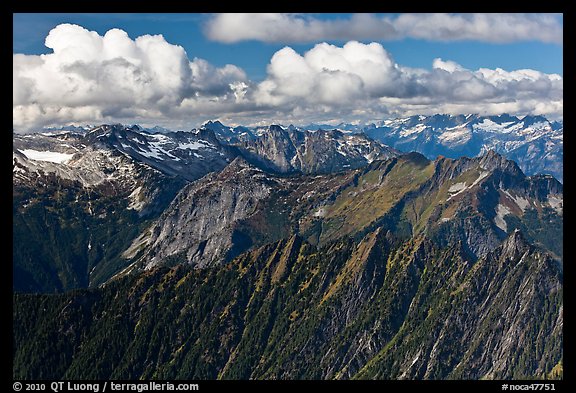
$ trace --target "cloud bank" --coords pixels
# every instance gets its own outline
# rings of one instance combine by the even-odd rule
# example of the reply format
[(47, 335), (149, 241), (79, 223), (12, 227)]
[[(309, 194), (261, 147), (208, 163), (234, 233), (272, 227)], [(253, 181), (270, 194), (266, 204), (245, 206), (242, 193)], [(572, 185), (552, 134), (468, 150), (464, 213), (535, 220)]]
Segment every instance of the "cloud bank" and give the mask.
[(236, 85), (247, 80), (245, 72), (232, 64), (218, 69), (202, 59), (195, 58), (191, 60), (181, 46), (170, 44), (160, 35), (145, 35), (132, 40), (123, 30), (111, 29), (103, 36), (77, 25), (62, 24), (52, 29), (44, 42), (54, 53), (39, 56), (13, 54), (13, 107), (14, 125), (18, 127), (40, 123), (74, 122), (112, 118), (146, 118), (179, 116), (182, 110), (192, 110), (214, 102), (227, 103), (235, 101)]
[(350, 41), (342, 46), (320, 43), (301, 55), (288, 46), (274, 53), (268, 65), (266, 78), (260, 82), (250, 81), (243, 70), (231, 64), (217, 68), (205, 60), (189, 56), (182, 47), (169, 43), (160, 35), (145, 35), (132, 39), (122, 30), (112, 29), (102, 36), (76, 25), (63, 24), (54, 28), (46, 38), (46, 46), (52, 49), (53, 53), (38, 56), (13, 54), (13, 122), (15, 130), (27, 130), (47, 125), (96, 123), (120, 121), (188, 129), (209, 118), (219, 118), (232, 124), (332, 122), (351, 121), (369, 121), (394, 116), (441, 113), (522, 114), (533, 113), (562, 118), (563, 104), (563, 78), (555, 74), (546, 74), (533, 70), (467, 69), (448, 59), (435, 59), (430, 69), (414, 69), (397, 64), (381, 44)]
[(495, 43), (505, 43), (521, 41), (536, 41), (559, 44), (563, 42), (563, 29), (560, 17), (552, 14), (448, 14), (444, 13), (426, 14), (403, 14), (394, 17), (369, 14), (355, 14), (348, 19), (318, 19), (311, 15), (271, 13), (259, 14), (215, 14), (207, 22), (204, 29), (206, 36), (212, 40), (225, 43), (232, 43), (249, 40), (282, 43), (303, 43), (323, 41), (378, 40), (393, 40), (407, 38), (413, 38), (434, 41), (458, 41), (471, 40)]

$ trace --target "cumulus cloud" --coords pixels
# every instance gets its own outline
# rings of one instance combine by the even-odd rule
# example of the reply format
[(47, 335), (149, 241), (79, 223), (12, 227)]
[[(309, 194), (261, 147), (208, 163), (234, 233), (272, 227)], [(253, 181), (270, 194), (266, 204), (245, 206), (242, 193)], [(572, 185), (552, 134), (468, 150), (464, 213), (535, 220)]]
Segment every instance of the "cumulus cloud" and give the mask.
[(169, 43), (160, 35), (146, 35), (132, 39), (123, 30), (113, 29), (102, 36), (76, 25), (63, 24), (53, 29), (46, 38), (46, 44), (54, 53), (37, 56), (13, 54), (13, 123), (16, 130), (34, 129), (44, 125), (113, 122), (137, 123), (190, 129), (204, 119), (217, 118), (237, 124), (273, 123), (298, 124), (320, 121), (370, 121), (394, 116), (441, 113), (522, 114), (531, 113), (562, 117), (563, 103), (563, 77), (527, 69), (509, 71), (498, 68), (470, 70), (448, 59), (435, 59), (428, 70), (401, 66), (381, 44), (352, 41), (340, 46), (321, 42), (302, 54), (287, 46), (277, 51), (270, 59), (265, 79), (258, 83), (249, 80), (243, 70), (233, 65), (217, 67), (200, 58), (191, 58), (182, 47)]
[(311, 15), (274, 13), (248, 14), (214, 14), (205, 24), (205, 34), (212, 40), (227, 43), (254, 40), (266, 42), (297, 43), (331, 40), (347, 41), (352, 40), (392, 40), (406, 38), (414, 38), (435, 41), (453, 41), (472, 40), (497, 43), (503, 43), (521, 41), (539, 41), (549, 43), (563, 43), (563, 29), (561, 17), (551, 14), (497, 14), (493, 13), (457, 14), (437, 13), (431, 14), (402, 14), (398, 16), (378, 16), (371, 14), (355, 14), (347, 19), (318, 19)]
[(185, 112), (203, 101), (212, 102), (216, 99), (220, 102), (236, 100), (238, 83), (248, 82), (243, 70), (233, 65), (218, 68), (197, 57), (190, 61), (186, 52), (181, 46), (168, 43), (162, 35), (143, 35), (133, 40), (122, 30), (112, 29), (102, 36), (77, 25), (61, 24), (51, 30), (44, 43), (53, 53), (37, 56), (13, 54), (13, 119), (15, 127), (29, 127), (65, 121), (101, 120), (117, 118), (144, 117), (171, 117), (174, 113)]
[(363, 44), (352, 40), (341, 47), (323, 43), (317, 45), (301, 56), (288, 46), (280, 50), (272, 58), (268, 68), (268, 78), (257, 86), (254, 93), (256, 103), (269, 103), (291, 109), (293, 113), (324, 112), (327, 107), (334, 111), (362, 114), (366, 117), (392, 113), (472, 113), (533, 112), (545, 114), (557, 114), (562, 111), (563, 93), (563, 81), (561, 76), (554, 74), (546, 74), (533, 70), (506, 71), (499, 68), (493, 70), (482, 68), (478, 70), (469, 70), (450, 60), (434, 59), (431, 70), (403, 67), (395, 62), (390, 54), (378, 43)]

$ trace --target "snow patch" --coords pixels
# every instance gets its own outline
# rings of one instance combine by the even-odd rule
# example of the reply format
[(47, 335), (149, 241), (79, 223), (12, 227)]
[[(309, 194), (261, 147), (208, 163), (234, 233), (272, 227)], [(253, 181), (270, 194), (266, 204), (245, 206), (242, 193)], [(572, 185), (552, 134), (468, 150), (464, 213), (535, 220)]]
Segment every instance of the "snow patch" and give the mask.
[(370, 163), (371, 163), (376, 159), (377, 153), (374, 151), (368, 154), (363, 155), (364, 158)]
[(526, 208), (530, 206), (530, 201), (520, 196), (514, 196), (510, 194), (507, 190), (502, 191), (512, 200), (513, 200), (518, 207), (524, 212)]
[(443, 144), (449, 144), (456, 145), (465, 143), (469, 141), (471, 137), (471, 134), (467, 128), (463, 127), (458, 127), (460, 128), (455, 128), (449, 131), (446, 131), (439, 135), (438, 138)]
[(208, 142), (203, 140), (199, 140), (195, 142), (193, 142), (180, 144), (177, 148), (177, 149), (184, 150), (188, 149), (191, 150), (198, 150), (202, 148), (209, 148), (214, 149), (214, 146)]
[(496, 215), (494, 219), (495, 224), (501, 229), (505, 232), (507, 232), (507, 224), (504, 218), (506, 215), (511, 213), (509, 209), (505, 206), (499, 203), (496, 209)]
[(22, 168), (16, 165), (13, 165), (13, 173), (24, 173), (27, 171)]
[(167, 143), (171, 141), (171, 140), (172, 139), (167, 136), (162, 134), (152, 134), (148, 136), (149, 138), (158, 141), (156, 142)]
[(323, 207), (321, 208), (312, 215), (315, 217), (324, 217), (326, 215), (326, 211)]
[(460, 194), (471, 187), (466, 187), (466, 183), (462, 182), (458, 182), (460, 183), (456, 183), (449, 188), (448, 192), (452, 193), (451, 194), (446, 200), (447, 202), (454, 197)]
[(129, 198), (131, 201), (130, 206), (129, 204), (128, 209), (139, 211), (140, 211), (144, 208), (145, 204), (144, 200), (141, 200), (140, 195), (142, 188), (140, 185), (139, 187), (135, 188), (131, 194), (130, 193)]
[(342, 148), (342, 144), (339, 144), (337, 148), (337, 152), (341, 155), (345, 157), (349, 156), (348, 155)]
[(526, 199), (522, 197), (518, 196), (514, 199), (514, 200), (517, 205), (519, 206), (522, 211), (523, 213), (527, 207), (530, 206), (530, 202)]
[(400, 133), (401, 136), (405, 137), (410, 135), (419, 133), (426, 129), (427, 126), (423, 124), (419, 124), (415, 126), (415, 127), (402, 130)]
[(446, 200), (448, 201), (466, 190), (471, 188), (473, 187), (490, 174), (490, 172), (486, 171), (484, 171), (480, 173), (478, 177), (470, 186), (466, 186), (466, 183), (461, 182), (457, 183), (456, 183), (449, 188), (448, 192), (452, 193), (448, 199)]
[(31, 149), (18, 150), (24, 154), (27, 158), (38, 161), (45, 161), (55, 163), (64, 164), (68, 162), (73, 156), (73, 154), (62, 153), (49, 151), (39, 151)]
[(465, 182), (460, 182), (451, 186), (448, 190), (448, 192), (453, 193), (461, 191), (467, 188)]
[(143, 156), (154, 158), (160, 160), (165, 159), (161, 156), (163, 155), (167, 156), (175, 160), (179, 160), (180, 159), (169, 152), (163, 149), (158, 143), (154, 142), (150, 142), (149, 145), (150, 150), (149, 152), (143, 151), (139, 154), (145, 155)]
[(506, 133), (510, 133), (517, 130), (522, 127), (522, 123), (506, 122), (499, 124), (489, 119), (484, 119), (483, 121), (473, 125), (473, 129), (476, 131), (491, 132)]
[(520, 196), (516, 196), (518, 197), (514, 198), (514, 202), (517, 204), (520, 209), (522, 209), (522, 213), (524, 213), (524, 209), (525, 211), (527, 207), (530, 206), (530, 201), (527, 199)]
[[(121, 142), (121, 146), (125, 149), (129, 149), (136, 150), (130, 145), (128, 145)], [(137, 145), (136, 147), (138, 150), (136, 151), (141, 151), (141, 150)]]
[(563, 210), (563, 197), (559, 195), (557, 196), (553, 195), (549, 195), (548, 198), (548, 202), (550, 205), (557, 213), (562, 214)]
[(484, 172), (481, 172), (478, 178), (474, 181), (470, 187), (472, 187), (479, 183), (482, 180), (487, 177), (490, 173), (491, 172), (486, 171), (482, 171)]

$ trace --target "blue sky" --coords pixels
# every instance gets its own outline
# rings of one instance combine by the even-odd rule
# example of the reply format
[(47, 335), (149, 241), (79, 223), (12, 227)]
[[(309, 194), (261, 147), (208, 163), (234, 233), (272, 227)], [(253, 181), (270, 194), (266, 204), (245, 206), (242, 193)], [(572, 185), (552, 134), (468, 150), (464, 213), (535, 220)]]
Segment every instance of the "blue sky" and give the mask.
[[(278, 122), (337, 121), (360, 122), (417, 113), (442, 112), (453, 113), (469, 111), (491, 113), (504, 111), (522, 114), (537, 112), (558, 118), (562, 117), (563, 16), (548, 14), (515, 14), (495, 15), (473, 14), (362, 14), (265, 14), (242, 15), (202, 14), (13, 14), (13, 51), (15, 55), (14, 124), (21, 128), (75, 122), (129, 121), (184, 128), (190, 123), (216, 118), (236, 124)], [(86, 49), (72, 43), (80, 36), (93, 33), (101, 39), (111, 29), (119, 29), (127, 33), (126, 39), (134, 44), (141, 37), (162, 35), (163, 56), (174, 56), (174, 63), (190, 63), (177, 71), (167, 64), (152, 64), (138, 60), (140, 56), (147, 59), (154, 54), (150, 46), (136, 48), (135, 56), (125, 62), (132, 76), (146, 74), (152, 81), (144, 95), (150, 100), (122, 101), (123, 111), (108, 106), (103, 92), (117, 89), (112, 77), (102, 78), (103, 73), (109, 76), (111, 60), (94, 57), (87, 69), (103, 67), (93, 74), (56, 70), (49, 64), (82, 64), (89, 61), (78, 54)], [(183, 85), (176, 85), (169, 80), (161, 81), (162, 68), (179, 74)], [(139, 83), (128, 85), (125, 78), (120, 95), (138, 94)], [(50, 92), (51, 80), (72, 81), (67, 91), (61, 84)], [(52, 30), (57, 47), (47, 48), (44, 42)], [(62, 24), (77, 25), (79, 30), (69, 29)], [(305, 93), (294, 91), (300, 82)], [(175, 50), (180, 45), (186, 54)], [(53, 57), (38, 58), (41, 53)], [(119, 51), (115, 59), (124, 57)], [(109, 42), (109, 51), (116, 53)], [(515, 71), (532, 70), (523, 74)]]

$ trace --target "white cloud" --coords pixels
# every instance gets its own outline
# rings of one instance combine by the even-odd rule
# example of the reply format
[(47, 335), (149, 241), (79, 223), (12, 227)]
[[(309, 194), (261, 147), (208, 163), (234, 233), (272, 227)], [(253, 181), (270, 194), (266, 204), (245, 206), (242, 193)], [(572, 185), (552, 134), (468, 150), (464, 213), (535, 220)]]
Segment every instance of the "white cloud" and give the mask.
[(286, 43), (313, 42), (328, 40), (394, 40), (408, 37), (433, 41), (454, 41), (471, 40), (500, 43), (522, 41), (538, 41), (550, 43), (563, 43), (563, 25), (560, 17), (552, 14), (480, 14), (448, 14), (444, 13), (426, 14), (402, 14), (394, 17), (369, 14), (354, 14), (348, 19), (317, 19), (313, 15), (272, 13), (250, 14), (236, 14), (215, 14), (205, 23), (205, 34), (212, 40), (229, 43), (251, 40)]
[(548, 14), (515, 14), (511, 13), (499, 14), (495, 13), (453, 14), (435, 13), (437, 14), (402, 14), (392, 21), (394, 26), (401, 36), (436, 41), (454, 41), (471, 40), (500, 43), (523, 41), (538, 41), (550, 43), (563, 43), (563, 28), (562, 23), (556, 15)]
[(465, 69), (458, 64), (452, 61), (444, 61), (440, 58), (437, 58), (433, 60), (432, 67), (434, 69), (440, 69), (452, 73), (456, 71), (462, 71)]
[(167, 43), (162, 35), (143, 35), (133, 40), (122, 30), (112, 29), (102, 36), (77, 25), (62, 24), (52, 29), (44, 42), (54, 53), (37, 56), (13, 54), (13, 120), (15, 128), (27, 128), (65, 121), (86, 121), (96, 122), (108, 119), (142, 116), (171, 118), (174, 114), (188, 109), (190, 100), (212, 102), (216, 97), (220, 102), (228, 100), (234, 101), (237, 93), (230, 85), (247, 82), (245, 72), (233, 65), (227, 65), (221, 68), (214, 67), (202, 59), (195, 58), (191, 62), (183, 47)]
[(563, 94), (563, 81), (561, 76), (554, 74), (546, 74), (533, 70), (506, 71), (501, 69), (491, 70), (482, 68), (476, 71), (466, 69), (453, 61), (434, 59), (431, 70), (416, 69), (400, 66), (379, 43), (366, 44), (352, 41), (340, 47), (324, 43), (317, 45), (301, 56), (288, 46), (277, 52), (272, 58), (268, 68), (268, 77), (256, 87), (253, 99), (258, 103), (268, 103), (294, 113), (323, 113), (328, 109), (350, 116), (354, 113), (373, 118), (383, 117), (389, 113), (407, 112), (426, 113), (479, 113), (526, 112), (557, 115), (562, 112)]
[(366, 99), (383, 95), (396, 95), (397, 79), (401, 77), (401, 73), (389, 55), (380, 44), (375, 43), (367, 44), (351, 41), (340, 47), (324, 43), (318, 44), (302, 56), (295, 52), (292, 48), (286, 47), (277, 52), (272, 58), (268, 68), (268, 79), (259, 84), (255, 97), (258, 102), (286, 103), (292, 99), (303, 100), (312, 103), (335, 105), (339, 106), (346, 102), (354, 102), (358, 99)]
[(445, 113), (522, 114), (531, 113), (562, 117), (563, 103), (563, 78), (559, 75), (542, 73), (535, 70), (467, 69), (449, 59), (434, 59), (430, 69), (418, 69), (401, 66), (379, 43), (348, 42), (342, 46), (320, 43), (301, 55), (289, 46), (277, 51), (268, 64), (266, 78), (259, 83), (249, 81), (243, 70), (232, 64), (217, 68), (201, 58), (190, 59), (182, 47), (168, 43), (163, 37), (146, 35), (132, 39), (123, 30), (113, 29), (102, 36), (78, 26), (65, 24), (55, 27), (46, 38), (46, 45), (54, 52), (41, 56), (13, 54), (13, 125), (16, 130), (25, 130), (47, 125), (78, 123), (126, 122), (182, 128), (191, 128), (203, 120), (214, 118), (228, 119), (232, 123), (253, 124), (259, 122), (300, 123), (317, 122), (338, 119), (342, 121), (368, 121), (397, 115)]
[(227, 43), (231, 43), (248, 40), (255, 40), (267, 42), (315, 42), (330, 39), (334, 39), (347, 41), (353, 38), (357, 40), (380, 38), (395, 38), (398, 34), (389, 22), (375, 17), (369, 14), (355, 14), (349, 19), (327, 20), (319, 20), (312, 17), (300, 14), (264, 13), (251, 14), (235, 13), (214, 14), (207, 22), (205, 26), (205, 34), (213, 40)]

